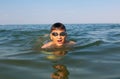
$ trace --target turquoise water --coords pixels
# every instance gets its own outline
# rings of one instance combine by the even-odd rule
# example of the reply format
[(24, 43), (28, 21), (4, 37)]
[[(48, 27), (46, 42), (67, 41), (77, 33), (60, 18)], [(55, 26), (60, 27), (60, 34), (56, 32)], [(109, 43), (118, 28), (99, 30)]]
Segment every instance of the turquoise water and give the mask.
[[(51, 79), (54, 77), (59, 77), (59, 78), (60, 79), (120, 79), (120, 24), (66, 24), (66, 26), (68, 34), (68, 40), (72, 40), (76, 41), (77, 44), (73, 47), (71, 49), (67, 50), (67, 53), (61, 52), (63, 53), (58, 53), (58, 55), (54, 55), (50, 52), (54, 52), (55, 51), (48, 52), (44, 52), (40, 50), (39, 49), (42, 44), (47, 42), (49, 38), (50, 37), (45, 37), (45, 34), (49, 34), (49, 30), (51, 25), (43, 24), (39, 25), (0, 25), (0, 79)], [(61, 78), (59, 76), (61, 75)]]

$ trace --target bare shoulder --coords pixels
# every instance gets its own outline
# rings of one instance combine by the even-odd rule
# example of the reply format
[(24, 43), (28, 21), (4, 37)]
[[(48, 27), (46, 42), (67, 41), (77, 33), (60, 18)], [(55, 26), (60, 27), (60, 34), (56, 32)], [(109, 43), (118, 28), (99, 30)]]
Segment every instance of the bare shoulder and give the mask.
[(72, 41), (70, 41), (70, 44), (76, 44), (76, 42)]
[(73, 41), (70, 41), (66, 44), (68, 45), (72, 46), (70, 45), (75, 45), (77, 43)]
[(45, 44), (40, 48), (44, 48), (42, 49), (46, 48), (49, 48), (52, 44), (52, 42), (49, 42)]

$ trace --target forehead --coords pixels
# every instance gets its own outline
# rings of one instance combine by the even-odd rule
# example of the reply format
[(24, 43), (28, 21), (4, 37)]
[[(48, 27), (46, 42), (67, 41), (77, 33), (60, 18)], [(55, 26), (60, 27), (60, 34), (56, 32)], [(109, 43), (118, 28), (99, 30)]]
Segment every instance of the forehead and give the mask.
[(51, 31), (52, 32), (56, 32), (60, 33), (61, 32), (65, 32), (65, 30), (60, 29), (56, 29)]

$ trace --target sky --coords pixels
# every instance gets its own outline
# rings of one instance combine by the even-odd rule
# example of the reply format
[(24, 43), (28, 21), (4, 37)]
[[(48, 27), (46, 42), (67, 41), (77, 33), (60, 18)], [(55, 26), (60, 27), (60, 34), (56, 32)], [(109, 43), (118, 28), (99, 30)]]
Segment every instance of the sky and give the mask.
[(120, 0), (0, 0), (0, 24), (49, 24), (57, 22), (60, 22), (68, 24), (79, 23), (120, 23)]

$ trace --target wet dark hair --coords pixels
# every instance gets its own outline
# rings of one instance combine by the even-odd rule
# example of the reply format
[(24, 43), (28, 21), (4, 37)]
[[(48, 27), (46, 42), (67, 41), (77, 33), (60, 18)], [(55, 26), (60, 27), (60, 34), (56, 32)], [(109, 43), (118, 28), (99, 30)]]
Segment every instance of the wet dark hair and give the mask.
[(50, 32), (52, 32), (52, 30), (60, 29), (61, 30), (65, 30), (66, 32), (66, 26), (65, 28), (64, 24), (57, 22), (59, 23), (54, 23), (51, 28)]

